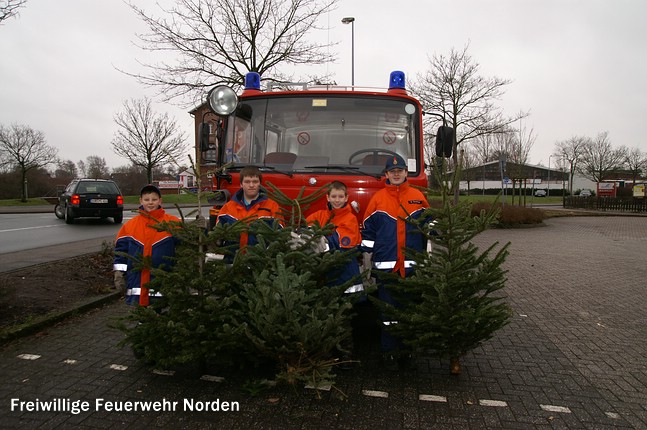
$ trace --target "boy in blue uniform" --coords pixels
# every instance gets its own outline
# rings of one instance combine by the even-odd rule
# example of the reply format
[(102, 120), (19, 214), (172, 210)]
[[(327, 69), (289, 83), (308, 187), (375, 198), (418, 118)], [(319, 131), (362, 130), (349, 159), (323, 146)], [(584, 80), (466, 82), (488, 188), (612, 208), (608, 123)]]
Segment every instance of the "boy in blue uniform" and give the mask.
[[(370, 200), (365, 213), (364, 226), (362, 233), (362, 251), (371, 254), (372, 264), (372, 270), (397, 274), (403, 278), (412, 274), (414, 269), (414, 261), (406, 259), (405, 250), (407, 248), (422, 252), (427, 244), (424, 236), (417, 231), (416, 227), (406, 221), (419, 219), (430, 205), (421, 191), (409, 186), (407, 180), (408, 168), (404, 159), (398, 155), (390, 158), (387, 162), (384, 170), (386, 178), (385, 188), (377, 192)], [(401, 345), (400, 341), (386, 331), (386, 326), (397, 323), (397, 321), (382, 321), (381, 348), (388, 357), (392, 358), (390, 353), (398, 349)], [(400, 306), (393, 298), (388, 285), (383, 282), (378, 275), (378, 299), (395, 306)]]

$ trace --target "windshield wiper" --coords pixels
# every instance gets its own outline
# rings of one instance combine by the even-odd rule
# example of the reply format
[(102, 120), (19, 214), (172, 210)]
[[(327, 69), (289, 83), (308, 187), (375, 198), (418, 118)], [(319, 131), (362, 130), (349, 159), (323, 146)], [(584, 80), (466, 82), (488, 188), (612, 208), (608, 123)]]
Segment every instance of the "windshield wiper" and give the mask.
[(263, 165), (258, 167), (260, 168), (258, 169), (266, 169), (275, 172), (283, 174), (290, 177), (291, 179), (293, 176), (293, 174), (294, 173), (281, 170), (280, 170), (272, 166)]
[[(251, 165), (257, 167), (260, 169), (264, 169), (275, 172), (283, 174), (290, 177), (291, 178), (292, 178), (294, 173), (281, 170), (279, 170), (272, 166), (264, 165), (257, 165), (253, 164)], [(235, 164), (227, 167), (227, 170), (234, 170), (238, 171), (246, 166), (246, 164)]]
[(351, 166), (335, 165), (322, 165), (318, 166), (307, 166), (303, 168), (322, 169), (335, 169), (344, 171), (349, 172), (358, 173), (379, 179), (383, 176), (379, 174), (370, 173), (363, 171), (358, 167)]

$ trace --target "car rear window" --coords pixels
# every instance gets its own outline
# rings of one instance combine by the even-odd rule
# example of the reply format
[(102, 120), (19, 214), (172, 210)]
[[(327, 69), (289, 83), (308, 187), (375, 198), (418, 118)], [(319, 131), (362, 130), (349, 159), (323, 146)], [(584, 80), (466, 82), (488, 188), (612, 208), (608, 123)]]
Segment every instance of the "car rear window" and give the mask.
[(82, 182), (78, 184), (77, 193), (88, 193), (111, 194), (119, 194), (119, 191), (115, 183), (110, 182)]

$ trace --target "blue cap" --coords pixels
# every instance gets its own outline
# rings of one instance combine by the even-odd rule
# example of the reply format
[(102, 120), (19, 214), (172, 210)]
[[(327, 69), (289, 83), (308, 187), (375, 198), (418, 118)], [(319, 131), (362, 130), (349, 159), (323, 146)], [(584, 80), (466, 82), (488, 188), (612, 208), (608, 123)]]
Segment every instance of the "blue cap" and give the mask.
[(140, 197), (144, 195), (142, 194), (155, 193), (161, 197), (161, 193), (160, 189), (156, 186), (152, 184), (146, 184), (140, 191)]
[(401, 169), (408, 170), (407, 164), (406, 163), (404, 159), (399, 155), (394, 155), (396, 156), (389, 157), (389, 158), (386, 163), (385, 170), (387, 172), (394, 169)]

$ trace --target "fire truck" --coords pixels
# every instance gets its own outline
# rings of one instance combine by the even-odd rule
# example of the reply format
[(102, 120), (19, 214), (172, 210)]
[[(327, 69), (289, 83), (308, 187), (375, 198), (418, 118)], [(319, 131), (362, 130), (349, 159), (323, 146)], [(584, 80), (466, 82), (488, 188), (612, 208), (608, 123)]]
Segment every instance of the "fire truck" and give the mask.
[[(270, 182), (292, 199), (305, 187), (305, 196), (336, 179), (348, 186), (349, 201), (361, 222), (364, 218), (364, 211), (371, 197), (384, 186), (385, 178), (383, 171), (387, 160), (398, 154), (408, 163), (408, 182), (414, 185), (427, 186), (423, 145), (423, 110), (419, 101), (407, 93), (404, 72), (394, 71), (390, 76), (388, 89), (363, 89), (334, 86), (282, 85), (261, 90), (260, 76), (253, 72), (246, 75), (244, 89), (239, 96), (229, 86), (217, 86), (210, 91), (207, 98), (210, 109), (218, 118), (215, 133), (212, 126), (204, 122), (200, 125), (199, 143), (203, 156), (211, 153), (209, 160), (217, 166), (211, 177), (216, 198), (210, 212), (210, 225), (214, 225), (218, 211), (240, 187), (238, 173), (243, 166), (258, 166), (262, 173), (264, 183)], [(327, 200), (322, 198), (310, 206), (306, 214), (324, 208)]]

